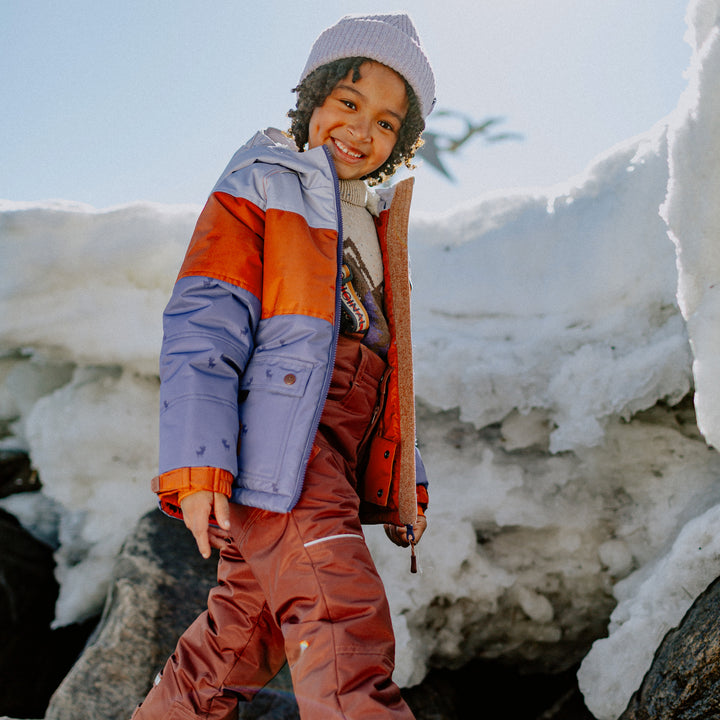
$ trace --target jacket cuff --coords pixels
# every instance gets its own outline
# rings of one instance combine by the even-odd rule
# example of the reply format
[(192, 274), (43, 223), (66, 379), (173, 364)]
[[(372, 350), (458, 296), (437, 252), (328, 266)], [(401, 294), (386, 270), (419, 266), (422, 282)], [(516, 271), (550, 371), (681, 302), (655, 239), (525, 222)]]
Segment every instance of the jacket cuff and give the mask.
[(419, 515), (424, 515), (426, 510), (429, 503), (429, 497), (427, 487), (423, 485), (416, 485), (416, 489), (418, 512)]
[(179, 500), (194, 492), (205, 490), (213, 492), (218, 492), (230, 497), (234, 479), (232, 473), (224, 469), (209, 467), (185, 467), (169, 471), (153, 478), (151, 485), (153, 491), (162, 497), (174, 493)]

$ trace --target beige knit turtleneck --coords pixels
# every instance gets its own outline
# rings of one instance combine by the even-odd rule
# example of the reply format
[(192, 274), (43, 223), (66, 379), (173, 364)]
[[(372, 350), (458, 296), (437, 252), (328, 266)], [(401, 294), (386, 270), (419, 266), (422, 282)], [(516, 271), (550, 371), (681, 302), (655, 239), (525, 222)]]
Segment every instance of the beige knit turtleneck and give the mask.
[[(369, 321), (369, 326), (363, 342), (382, 357), (386, 357), (390, 337), (383, 307), (383, 262), (374, 221), (368, 207), (372, 207), (371, 191), (362, 180), (339, 180), (344, 240), (344, 262), (349, 268), (352, 274), (350, 281), (353, 289), (365, 312)], [(352, 332), (356, 330), (352, 317), (353, 313), (345, 305), (341, 322), (341, 332)]]

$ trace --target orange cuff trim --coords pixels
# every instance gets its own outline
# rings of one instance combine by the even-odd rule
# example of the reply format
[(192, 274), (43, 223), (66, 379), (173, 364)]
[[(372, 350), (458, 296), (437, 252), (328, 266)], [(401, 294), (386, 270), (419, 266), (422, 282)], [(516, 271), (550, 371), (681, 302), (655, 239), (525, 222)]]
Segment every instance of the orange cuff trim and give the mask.
[(429, 497), (428, 492), (426, 486), (422, 485), (416, 485), (417, 504), (419, 508), (426, 509), (429, 503)]
[(218, 492), (230, 497), (234, 479), (232, 473), (224, 469), (209, 467), (185, 467), (170, 471), (153, 478), (151, 486), (154, 492), (164, 497), (172, 493), (176, 493), (179, 500), (191, 493), (203, 490)]
[(182, 510), (176, 492), (168, 492), (159, 495), (160, 508), (169, 516), (182, 520), (183, 516)]

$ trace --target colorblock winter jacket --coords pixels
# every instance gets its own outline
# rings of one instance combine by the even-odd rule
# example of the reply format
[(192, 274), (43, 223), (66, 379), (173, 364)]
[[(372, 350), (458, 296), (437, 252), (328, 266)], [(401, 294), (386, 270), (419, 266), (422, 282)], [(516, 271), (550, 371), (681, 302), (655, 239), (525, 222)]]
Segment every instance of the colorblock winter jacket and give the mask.
[[(234, 155), (215, 187), (200, 216), (164, 316), (164, 335), (161, 353), (160, 475), (152, 482), (165, 510), (176, 515), (178, 502), (192, 487), (223, 492), (234, 502), (277, 512), (288, 512), (301, 496), (303, 480), (332, 376), (339, 327), (342, 232), (338, 185), (332, 161), (323, 146), (299, 154), (277, 130), (258, 134)], [(399, 461), (401, 441), (414, 443), (414, 438), (400, 438), (398, 391), (398, 358), (390, 278), (385, 270), (386, 311), (393, 337), (388, 355), (387, 401), (370, 444), (367, 470), (359, 486), (365, 522), (398, 522)], [(386, 233), (393, 191), (383, 194), (376, 224), (383, 254), (387, 258)], [(427, 502), (425, 469), (416, 454), (417, 496), (421, 506)]]

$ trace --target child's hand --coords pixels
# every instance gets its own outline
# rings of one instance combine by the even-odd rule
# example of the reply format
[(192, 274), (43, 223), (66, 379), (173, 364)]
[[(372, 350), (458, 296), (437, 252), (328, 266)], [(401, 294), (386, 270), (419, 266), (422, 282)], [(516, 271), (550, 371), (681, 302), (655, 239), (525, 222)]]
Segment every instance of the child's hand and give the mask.
[[(387, 536), (394, 544), (403, 547), (408, 547), (409, 543), (407, 539), (407, 531), (405, 526), (398, 526), (390, 524), (385, 524), (384, 529)], [(416, 546), (427, 527), (427, 520), (425, 516), (419, 515), (413, 527), (413, 532), (415, 537)]]
[(201, 555), (206, 559), (210, 557), (211, 547), (208, 531), (210, 514), (214, 513), (215, 518), (222, 529), (230, 530), (230, 515), (228, 498), (224, 494), (210, 491), (197, 491), (187, 496), (180, 502), (186, 527), (192, 532)]

